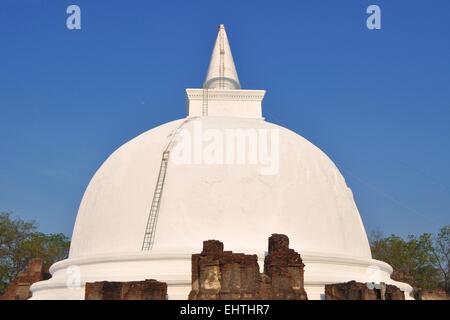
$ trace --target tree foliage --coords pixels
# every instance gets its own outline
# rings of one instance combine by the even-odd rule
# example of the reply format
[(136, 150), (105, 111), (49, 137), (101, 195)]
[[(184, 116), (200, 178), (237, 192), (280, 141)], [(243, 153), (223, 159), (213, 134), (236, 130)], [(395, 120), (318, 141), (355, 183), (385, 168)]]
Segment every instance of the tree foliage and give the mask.
[(45, 234), (37, 231), (37, 224), (33, 221), (25, 221), (19, 218), (15, 218), (9, 213), (0, 213), (0, 294), (4, 291), (9, 282), (13, 280), (26, 266), (30, 258), (39, 258), (43, 259), (46, 266), (49, 266), (55, 262), (63, 259), (67, 257), (70, 243), (67, 237), (62, 234)]
[(393, 235), (385, 237), (378, 231), (371, 234), (370, 241), (373, 258), (389, 263), (394, 269), (392, 278), (396, 280), (406, 282), (410, 284), (416, 289), (443, 289), (449, 293), (449, 267), (450, 225), (442, 228), (437, 235), (426, 233), (419, 236), (408, 236), (406, 239)]
[(434, 241), (433, 252), (436, 261), (436, 265), (441, 275), (441, 281), (443, 289), (448, 293), (450, 293), (450, 225), (447, 225), (440, 230)]

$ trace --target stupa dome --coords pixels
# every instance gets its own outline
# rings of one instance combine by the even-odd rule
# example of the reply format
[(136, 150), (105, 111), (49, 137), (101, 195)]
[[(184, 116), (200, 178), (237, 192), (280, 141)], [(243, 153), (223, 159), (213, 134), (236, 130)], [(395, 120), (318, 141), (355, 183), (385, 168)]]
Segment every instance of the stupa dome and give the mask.
[[(291, 246), (303, 252), (318, 252), (331, 255), (345, 255), (368, 259), (371, 255), (365, 231), (351, 192), (335, 165), (322, 151), (305, 139), (290, 130), (262, 120), (233, 117), (201, 117), (186, 124), (183, 128), (193, 135), (197, 127), (206, 132), (210, 129), (224, 131), (244, 129), (274, 131), (279, 135), (279, 162), (276, 174), (261, 175), (261, 170), (270, 165), (260, 164), (189, 164), (169, 162), (161, 202), (152, 251), (179, 251), (191, 253), (200, 251), (204, 239), (220, 239), (232, 251), (265, 251), (267, 239), (272, 233), (283, 233), (289, 235)], [(184, 120), (177, 120), (150, 130), (123, 145), (109, 157), (93, 177), (87, 188), (79, 210), (72, 239), (70, 259), (101, 254), (117, 254), (125, 252), (140, 252), (153, 195), (160, 168), (162, 154), (171, 134)]]
[(121, 146), (100, 167), (88, 185), (80, 205), (73, 233), (69, 257), (51, 266), (52, 279), (32, 285), (33, 299), (84, 299), (84, 283), (96, 281), (130, 281), (150, 279), (167, 282), (169, 298), (186, 299), (191, 287), (191, 255), (201, 251), (203, 240), (216, 239), (224, 242), (226, 250), (258, 255), (263, 261), (269, 235), (275, 233), (287, 234), (290, 240), (290, 247), (301, 253), (305, 266), (305, 288), (310, 299), (321, 299), (325, 284), (351, 281), (392, 283), (409, 293), (412, 289), (409, 285), (390, 280), (392, 268), (383, 262), (372, 259), (366, 232), (351, 191), (334, 163), (318, 148), (304, 138), (290, 130), (266, 121), (262, 116), (262, 102), (265, 90), (241, 90), (225, 30), (221, 24), (204, 87), (200, 89), (186, 89), (188, 117), (161, 125), (142, 134)]

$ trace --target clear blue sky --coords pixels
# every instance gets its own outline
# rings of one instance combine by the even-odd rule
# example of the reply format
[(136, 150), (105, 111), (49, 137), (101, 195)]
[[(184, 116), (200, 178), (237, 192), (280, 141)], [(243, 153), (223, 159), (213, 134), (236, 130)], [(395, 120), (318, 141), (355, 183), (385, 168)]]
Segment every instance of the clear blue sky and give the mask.
[[(326, 152), (341, 170), (353, 192), (367, 229), (402, 235), (434, 232), (450, 220), (450, 1), (311, 0), (305, 1), (183, 1), (1, 0), (0, 9), (0, 211), (11, 211), (22, 218), (36, 220), (44, 232), (63, 232), (70, 236), (80, 200), (91, 176), (112, 151), (135, 136), (159, 124), (185, 116), (184, 91), (185, 87), (201, 87), (219, 23), (226, 25), (241, 82), (244, 88), (268, 90), (263, 109), (267, 120), (290, 128), (308, 139)], [(369, 31), (366, 27), (366, 9), (369, 4), (379, 4), (382, 10), (382, 31)], [(80, 6), (82, 11), (82, 31), (69, 31), (66, 27), (66, 7), (72, 3)]]

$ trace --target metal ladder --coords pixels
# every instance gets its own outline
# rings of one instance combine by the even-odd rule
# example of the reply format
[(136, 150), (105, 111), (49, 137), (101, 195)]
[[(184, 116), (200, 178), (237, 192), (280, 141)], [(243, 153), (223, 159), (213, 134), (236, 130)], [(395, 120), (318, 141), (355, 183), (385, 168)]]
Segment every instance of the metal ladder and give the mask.
[(209, 88), (203, 87), (203, 93), (202, 110), (202, 116), (208, 116), (208, 98), (209, 94), (208, 89)]
[(186, 119), (171, 135), (171, 138), (163, 153), (162, 157), (157, 181), (154, 192), (146, 228), (143, 242), (142, 247), (142, 251), (147, 251), (152, 249), (154, 243), (156, 227), (157, 222), (159, 213), (162, 195), (164, 187), (170, 153), (176, 143), (176, 138), (179, 133), (185, 124), (195, 117)]

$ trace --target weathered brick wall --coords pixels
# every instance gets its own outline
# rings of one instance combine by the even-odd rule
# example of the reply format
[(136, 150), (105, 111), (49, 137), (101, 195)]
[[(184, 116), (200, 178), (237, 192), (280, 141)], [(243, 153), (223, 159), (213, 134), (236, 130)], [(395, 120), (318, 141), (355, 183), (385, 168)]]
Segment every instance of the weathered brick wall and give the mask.
[(328, 300), (405, 300), (404, 292), (397, 287), (392, 285), (386, 285), (382, 282), (378, 287), (380, 288), (369, 288), (367, 284), (354, 281), (351, 281), (346, 283), (330, 284), (325, 286), (325, 299)]
[(300, 255), (292, 249), (289, 249), (289, 239), (286, 235), (274, 234), (269, 238), (269, 254), (265, 257), (264, 268), (264, 272), (271, 280), (271, 295), (273, 300), (307, 300), (307, 295), (304, 289), (304, 265)]
[(0, 300), (25, 300), (30, 298), (32, 294), (31, 293), (30, 288), (33, 283), (44, 280), (50, 279), (51, 276), (46, 268), (42, 259), (33, 258), (29, 260), (28, 264), (25, 270), (19, 273), (17, 277), (11, 282), (6, 291), (4, 295), (0, 296)]
[(450, 295), (448, 295), (442, 290), (428, 290), (420, 289), (414, 291), (414, 298), (418, 300), (450, 300)]
[(86, 283), (85, 288), (85, 300), (167, 300), (167, 284), (152, 279), (152, 280), (126, 282), (110, 282), (106, 281), (100, 282)]
[(260, 280), (259, 268), (256, 255), (235, 254), (230, 251), (224, 251), (222, 242), (214, 240), (210, 240), (203, 243), (203, 251), (199, 254), (193, 254), (192, 259), (192, 290), (188, 298), (194, 300), (243, 299), (256, 299)]
[(405, 300), (405, 293), (402, 291), (397, 287), (393, 285), (386, 285), (385, 298), (385, 300)]
[(265, 261), (265, 273), (260, 274), (257, 255), (249, 255), (223, 250), (223, 243), (216, 240), (204, 241), (202, 253), (192, 255), (192, 289), (189, 295), (189, 300), (241, 300), (264, 299), (307, 299), (303, 286), (303, 264), (299, 254), (288, 248), (289, 240), (285, 235), (273, 235), (269, 240), (269, 253)]

